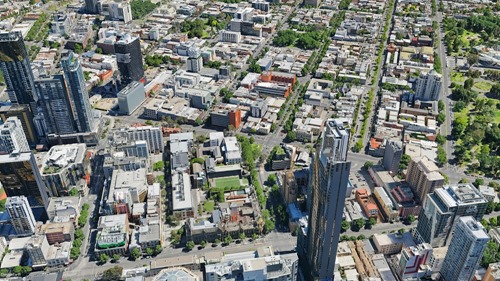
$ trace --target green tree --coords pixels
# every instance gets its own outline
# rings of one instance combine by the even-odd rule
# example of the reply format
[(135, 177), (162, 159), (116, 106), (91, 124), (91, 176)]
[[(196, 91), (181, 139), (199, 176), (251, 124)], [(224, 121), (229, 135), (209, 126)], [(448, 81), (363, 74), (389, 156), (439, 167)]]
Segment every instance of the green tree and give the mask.
[(106, 254), (101, 254), (99, 257), (99, 261), (104, 264), (105, 263), (107, 263), (109, 261), (110, 257)]
[(153, 3), (149, 0), (133, 0), (130, 2), (130, 6), (132, 13), (132, 17), (134, 20), (143, 18), (150, 13), (156, 8), (156, 4)]
[(255, 240), (259, 238), (258, 234), (254, 233), (253, 235), (252, 233), (252, 240)]
[(447, 156), (445, 151), (442, 146), (438, 146), (437, 153), (437, 161), (439, 165), (439, 166), (443, 166), (448, 160), (447, 161)]
[(153, 164), (153, 170), (156, 171), (162, 171), (164, 170), (164, 166), (165, 166), (164, 162), (160, 160), (160, 161), (157, 162)]
[(361, 218), (360, 218), (356, 220), (355, 221), (352, 228), (353, 231), (359, 231), (365, 224), (365, 219)]
[(83, 48), (81, 44), (77, 43), (74, 46), (74, 52), (78, 54), (79, 54), (83, 53)]
[(133, 260), (137, 260), (141, 256), (141, 252), (139, 248), (137, 247), (136, 247), (131, 250), (130, 255)]
[(465, 80), (464, 84), (464, 88), (468, 90), (470, 90), (474, 84), (474, 80), (473, 78), (469, 78)]
[(436, 138), (436, 142), (440, 145), (442, 145), (446, 142), (446, 138), (442, 135), (438, 134)]
[(277, 181), (276, 176), (275, 174), (270, 174), (267, 179), (266, 184), (270, 186), (271, 186), (275, 185)]
[(115, 266), (111, 268), (104, 271), (102, 276), (103, 280), (110, 281), (118, 281), (122, 278), (121, 277), (123, 270), (123, 268), (119, 266)]
[(78, 189), (74, 188), (73, 188), (68, 192), (69, 196), (78, 196), (80, 193)]
[(436, 119), (439, 124), (443, 124), (445, 122), (446, 118), (446, 116), (444, 112), (442, 110), (438, 115)]
[(402, 235), (403, 234), (405, 233), (405, 229), (403, 228), (402, 228), (398, 230), (398, 233)]
[(157, 255), (161, 253), (163, 249), (161, 245), (156, 245), (154, 249), (154, 254)]
[(374, 165), (374, 163), (370, 161), (366, 161), (363, 166), (364, 169), (368, 169)]
[(186, 248), (187, 250), (191, 250), (195, 247), (195, 243), (192, 241), (188, 241), (186, 244)]
[(354, 148), (353, 146), (353, 151), (355, 152), (359, 152), (363, 149), (363, 145), (360, 139), (357, 143), (356, 141)]
[(16, 266), (12, 269), (12, 273), (15, 275), (20, 276), (22, 273), (22, 266)]
[(498, 217), (493, 217), (489, 219), (489, 223), (492, 227), (497, 226), (498, 223), (497, 218)]
[(407, 223), (408, 224), (413, 224), (411, 223), (415, 222), (416, 219), (415, 216), (410, 214), (410, 215), (407, 216), (405, 220)]
[(154, 254), (154, 250), (151, 248), (146, 248), (146, 255), (148, 256), (152, 256)]
[(120, 261), (119, 260), (121, 256), (118, 254), (113, 254), (112, 259), (113, 263), (114, 262)]
[(224, 239), (224, 243), (228, 245), (229, 244), (233, 241), (233, 238), (229, 235), (227, 235)]
[(411, 161), (411, 157), (409, 155), (405, 154), (403, 154), (401, 158), (400, 165), (400, 170), (403, 170), (407, 168), (410, 161)]
[(239, 234), (239, 238), (240, 240), (244, 240), (246, 237), (245, 232), (244, 234), (243, 232)]
[(341, 231), (344, 232), (348, 230), (349, 230), (350, 226), (349, 222), (348, 222), (345, 220), (343, 220), (341, 224)]
[(200, 247), (205, 248), (207, 243), (205, 240), (202, 240), (200, 243)]
[(473, 185), (477, 188), (479, 188), (480, 185), (484, 185), (484, 183), (485, 183), (483, 178), (476, 178), (474, 182), (473, 181)]
[(265, 220), (265, 222), (264, 229), (266, 233), (268, 233), (275, 229), (275, 224), (272, 220), (269, 219)]
[(5, 278), (9, 272), (9, 270), (7, 269), (0, 269), (0, 276), (1, 278)]

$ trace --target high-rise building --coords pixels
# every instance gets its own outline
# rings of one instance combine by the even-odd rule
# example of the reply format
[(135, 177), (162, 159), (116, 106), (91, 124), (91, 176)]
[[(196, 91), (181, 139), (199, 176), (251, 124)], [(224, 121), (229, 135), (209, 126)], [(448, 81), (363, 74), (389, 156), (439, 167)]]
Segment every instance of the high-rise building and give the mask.
[(4, 122), (10, 117), (16, 117), (20, 120), (26, 137), (29, 144), (33, 146), (38, 144), (38, 137), (36, 129), (33, 122), (34, 117), (29, 106), (27, 105), (12, 105), (8, 106), (4, 106), (0, 107), (0, 119)]
[(440, 173), (438, 168), (435, 163), (430, 160), (425, 156), (421, 157), (416, 157), (411, 160), (409, 164), (406, 176), (406, 180), (410, 185), (415, 192), (419, 201), (422, 202), (425, 200), (427, 194), (431, 193), (437, 188), (442, 187), (445, 181), (444, 177)]
[(123, 114), (130, 115), (145, 101), (146, 97), (145, 89), (143, 83), (133, 81), (124, 88), (117, 94), (119, 109)]
[(400, 141), (388, 141), (387, 146), (386, 144), (383, 160), (383, 165), (385, 169), (385, 170), (390, 171), (392, 175), (396, 175), (398, 173), (399, 169), (400, 160), (401, 160), (403, 153), (403, 143)]
[(130, 4), (129, 2), (111, 2), (107, 4), (108, 6), (108, 12), (110, 19), (115, 20), (120, 20), (126, 22), (124, 23), (128, 23), (132, 21), (132, 14)]
[(459, 218), (456, 225), (454, 234), (449, 247), (440, 272), (441, 274), (441, 278), (445, 281), (468, 281), (473, 280), (476, 270), (480, 262), (490, 238), (485, 231), (482, 225), (470, 216), (468, 216)]
[(446, 245), (452, 232), (454, 225), (458, 218), (465, 216), (472, 216), (479, 221), (484, 215), (487, 205), (487, 201), (481, 193), (471, 184), (457, 184), (459, 185), (447, 186), (435, 190), (432, 194), (428, 194), (422, 209), (420, 213), (417, 227), (415, 233), (416, 238), (421, 242), (429, 243), (433, 247), (441, 247)]
[(61, 60), (61, 65), (63, 69), (64, 77), (68, 89), (69, 98), (73, 107), (73, 116), (77, 131), (81, 133), (86, 132), (90, 132), (94, 130), (96, 125), (89, 99), (89, 95), (87, 91), (86, 84), (81, 64), (74, 56), (73, 52), (67, 52)]
[(38, 165), (32, 152), (28, 151), (29, 152), (16, 153), (12, 153), (8, 155), (0, 155), (0, 180), (8, 197), (17, 196), (23, 196), (27, 197), (31, 207), (37, 207), (41, 206), (46, 207), (48, 203), (48, 199), (49, 195), (42, 180)]
[(304, 6), (309, 6), (318, 7), (321, 2), (321, 0), (304, 0)]
[(121, 78), (121, 83), (124, 87), (133, 81), (137, 81), (144, 82), (144, 72), (141, 49), (140, 45), (140, 41), (138, 37), (133, 37), (129, 34), (125, 34), (123, 37), (114, 44), (116, 58)]
[(34, 217), (33, 213), (27, 199), (25, 196), (15, 196), (11, 197), (8, 197), (5, 206), (10, 218), (11, 223), (17, 235), (28, 236), (34, 234), (36, 230), (36, 221)]
[(73, 117), (74, 110), (73, 109), (67, 87), (63, 75), (59, 74), (51, 77), (42, 77), (35, 81), (35, 87), (38, 98), (38, 108), (41, 112), (45, 121), (46, 131), (47, 134), (55, 134), (60, 135), (76, 133), (77, 131), (75, 121)]
[(190, 72), (196, 73), (200, 72), (203, 67), (203, 60), (201, 56), (197, 57), (189, 58), (187, 60), (187, 70)]
[(4, 123), (0, 125), (0, 154), (9, 154), (13, 152), (23, 152), (30, 151), (30, 148), (23, 130), (21, 122), (18, 118), (14, 117), (9, 117)]
[(36, 100), (34, 92), (34, 79), (28, 55), (21, 32), (9, 32), (7, 33), (0, 33), (0, 65), (5, 81), (7, 87), (6, 91), (12, 103), (17, 104), (26, 104), (33, 105)]
[(99, 13), (99, 0), (85, 0), (85, 9), (88, 13), (97, 14)]
[(326, 122), (320, 146), (314, 156), (311, 170), (312, 176), (309, 198), (310, 209), (305, 256), (301, 257), (307, 264), (308, 269), (303, 270), (303, 274), (310, 275), (311, 278), (322, 280), (333, 280), (337, 250), (340, 234), (342, 218), (351, 163), (347, 161), (347, 155), (350, 130), (344, 127), (344, 122), (340, 119), (331, 119)]
[(423, 71), (416, 81), (415, 98), (417, 99), (426, 101), (431, 100), (435, 101), (439, 99), (439, 97), (441, 90), (442, 83), (441, 78), (442, 76), (434, 70), (427, 73)]

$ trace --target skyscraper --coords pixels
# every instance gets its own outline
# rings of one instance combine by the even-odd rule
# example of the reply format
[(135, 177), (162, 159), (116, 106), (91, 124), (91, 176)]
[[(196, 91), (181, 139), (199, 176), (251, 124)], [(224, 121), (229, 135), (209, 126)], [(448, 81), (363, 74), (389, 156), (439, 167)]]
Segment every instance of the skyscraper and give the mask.
[(43, 115), (46, 127), (46, 133), (51, 134), (63, 135), (64, 134), (70, 134), (78, 132), (73, 115), (75, 111), (73, 108), (69, 93), (63, 75), (59, 74), (51, 77), (42, 77), (35, 81), (35, 87), (38, 98), (39, 109)]
[(15, 230), (17, 235), (22, 235), (28, 236), (34, 234), (36, 229), (36, 222), (34, 216), (27, 199), (25, 196), (16, 196), (12, 197), (8, 197), (6, 203), (6, 209), (10, 217), (11, 224)]
[(114, 45), (118, 68), (120, 72), (121, 79), (121, 83), (124, 87), (133, 81), (137, 81), (144, 82), (144, 72), (141, 49), (140, 46), (140, 41), (138, 37), (133, 37), (129, 34), (124, 34), (121, 39), (117, 41)]
[(427, 194), (431, 193), (437, 188), (442, 187), (445, 181), (444, 177), (440, 173), (438, 168), (435, 163), (430, 160), (425, 156), (421, 157), (416, 157), (411, 160), (408, 166), (406, 177), (406, 181), (410, 184), (411, 188), (414, 190), (418, 198), (419, 202), (423, 202), (425, 199)]
[(434, 70), (432, 70), (428, 73), (422, 72), (418, 78), (416, 82), (415, 97), (417, 99), (426, 101), (431, 100), (435, 101), (439, 99), (439, 97), (441, 90), (442, 83), (441, 79), (441, 75)]
[(21, 32), (9, 32), (7, 33), (0, 33), (0, 67), (4, 76), (7, 89), (6, 91), (12, 103), (19, 104), (32, 104), (35, 102), (34, 87), (33, 85), (34, 79), (28, 55)]
[(392, 141), (388, 141), (385, 150), (383, 160), (383, 165), (385, 169), (385, 170), (390, 171), (392, 175), (396, 175), (397, 174), (399, 170), (399, 166), (403, 153), (403, 143), (400, 141), (394, 141), (390, 140)]
[(459, 185), (447, 186), (435, 190), (432, 194), (428, 194), (419, 217), (418, 224), (415, 233), (416, 238), (421, 242), (429, 243), (433, 247), (440, 247), (445, 246), (449, 239), (455, 223), (461, 216), (472, 216), (479, 221), (484, 215), (487, 205), (487, 201), (481, 193), (471, 184), (457, 184)]
[(97, 0), (85, 0), (85, 8), (88, 13), (97, 14), (99, 13), (99, 1)]
[(16, 117), (20, 120), (26, 137), (29, 144), (34, 146), (34, 145), (38, 144), (38, 137), (36, 129), (33, 122), (34, 117), (31, 111), (30, 106), (26, 105), (12, 105), (8, 106), (4, 106), (0, 107), (0, 119), (4, 122), (10, 117)]
[(0, 155), (0, 180), (8, 197), (17, 196), (26, 196), (31, 207), (46, 207), (48, 204), (48, 199), (49, 195), (42, 180), (38, 166), (32, 151), (27, 151), (29, 152), (13, 153), (6, 155)]
[(309, 269), (304, 270), (306, 275), (311, 274), (311, 278), (322, 280), (333, 280), (338, 242), (339, 242), (342, 217), (351, 163), (347, 161), (348, 144), (350, 131), (344, 127), (344, 122), (340, 119), (331, 119), (327, 121), (322, 137), (322, 141), (318, 149), (313, 158), (312, 169), (312, 179), (310, 189), (310, 212), (307, 231), (307, 238), (305, 253), (305, 257), (301, 257), (308, 265)]
[(476, 221), (473, 217), (468, 216), (459, 218), (456, 225), (455, 231), (441, 269), (441, 278), (446, 281), (468, 281), (472, 280), (486, 248), (489, 237), (480, 223)]
[(64, 77), (68, 90), (69, 97), (72, 107), (74, 121), (76, 125), (77, 131), (81, 133), (93, 131), (96, 125), (89, 99), (89, 95), (86, 88), (86, 85), (82, 67), (78, 60), (74, 56), (73, 52), (68, 52), (61, 60), (61, 65), (63, 69)]
[(9, 154), (15, 151), (18, 152), (23, 152), (30, 151), (30, 148), (23, 130), (21, 122), (18, 118), (14, 117), (9, 117), (5, 122), (5, 123), (0, 125), (0, 154)]

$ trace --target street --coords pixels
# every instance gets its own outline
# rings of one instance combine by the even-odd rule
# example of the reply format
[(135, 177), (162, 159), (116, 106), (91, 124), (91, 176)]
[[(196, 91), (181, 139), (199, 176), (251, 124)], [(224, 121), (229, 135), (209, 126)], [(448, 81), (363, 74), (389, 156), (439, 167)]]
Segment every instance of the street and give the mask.
[(89, 261), (87, 257), (78, 259), (86, 262), (80, 262), (78, 267), (67, 267), (64, 274), (64, 279), (80, 280), (87, 279), (94, 280), (105, 270), (117, 265), (129, 269), (140, 267), (149, 265), (151, 261), (182, 256), (191, 256), (195, 255), (199, 258), (205, 254), (217, 251), (221, 251), (226, 254), (238, 253), (248, 251), (254, 251), (260, 247), (272, 246), (276, 254), (282, 252), (287, 253), (295, 251), (296, 243), (296, 238), (289, 233), (273, 232), (266, 236), (251, 242), (247, 239), (240, 244), (234, 243), (224, 247), (220, 245), (213, 247), (209, 244), (203, 249), (196, 248), (186, 253), (182, 248), (165, 248), (162, 253), (155, 257), (151, 258), (144, 258), (134, 261), (123, 258), (117, 263), (107, 263), (103, 265), (99, 265), (94, 261)]

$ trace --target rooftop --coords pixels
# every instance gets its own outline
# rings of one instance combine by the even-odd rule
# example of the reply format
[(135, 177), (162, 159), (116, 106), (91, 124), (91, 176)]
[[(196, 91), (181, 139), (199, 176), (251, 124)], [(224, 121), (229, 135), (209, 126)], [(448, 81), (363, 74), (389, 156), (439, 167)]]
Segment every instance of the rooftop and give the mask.
[(82, 144), (55, 145), (51, 148), (48, 153), (44, 156), (42, 164), (41, 173), (44, 174), (50, 174), (57, 173), (73, 164), (82, 163), (85, 157), (86, 145), (81, 143)]
[(191, 183), (189, 174), (184, 172), (173, 172), (172, 179), (172, 190), (173, 206), (173, 210), (180, 210), (189, 209), (193, 207), (191, 196)]
[(469, 230), (474, 236), (477, 239), (490, 239), (483, 227), (483, 226), (472, 217), (471, 216), (467, 216), (465, 217), (460, 217), (459, 220), (462, 223), (466, 225)]
[(182, 267), (178, 267), (174, 268), (164, 269), (153, 278), (153, 281), (200, 281), (199, 277), (187, 269)]

